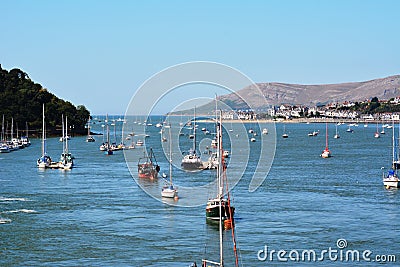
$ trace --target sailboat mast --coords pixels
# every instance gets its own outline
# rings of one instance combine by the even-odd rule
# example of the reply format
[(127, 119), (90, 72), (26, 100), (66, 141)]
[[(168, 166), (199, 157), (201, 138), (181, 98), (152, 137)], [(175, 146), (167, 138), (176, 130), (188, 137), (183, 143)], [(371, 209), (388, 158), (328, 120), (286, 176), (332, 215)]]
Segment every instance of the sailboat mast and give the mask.
[(45, 133), (45, 107), (43, 103), (42, 112), (42, 158), (45, 154), (45, 142), (46, 138)]
[(88, 137), (90, 134), (90, 125), (91, 119), (90, 121), (90, 116), (89, 114), (88, 125)]
[(4, 130), (5, 132), (4, 123), (4, 115), (3, 113), (2, 126), (2, 132), (1, 141), (5, 141), (5, 133)]
[(107, 136), (107, 142), (108, 148), (110, 146), (109, 142), (110, 142), (109, 130), (108, 117), (108, 113), (106, 116), (106, 128), (107, 134), (106, 132)]
[(66, 115), (65, 130), (65, 153), (68, 153), (68, 120)]
[(169, 169), (170, 185), (172, 185), (172, 144), (171, 131), (171, 127), (169, 130), (169, 140), (170, 146), (169, 151), (170, 149), (169, 154), (169, 162), (170, 160)]
[(196, 105), (194, 108), (194, 120), (193, 131), (194, 137), (193, 148), (193, 152), (196, 153)]
[(392, 129), (392, 161), (393, 169), (396, 169), (396, 167), (394, 163), (395, 159), (395, 130), (393, 126)]
[(12, 116), (11, 129), (11, 141), (13, 138), (13, 128), (14, 130), (13, 125), (14, 125), (13, 121), (13, 117)]
[(61, 138), (63, 145), (63, 153), (65, 150), (65, 145), (64, 143), (65, 139), (64, 130), (65, 132), (64, 117), (62, 113), (62, 134)]
[(218, 177), (219, 194), (218, 192), (219, 198), (219, 226), (220, 248), (220, 266), (223, 266), (223, 237), (222, 230), (223, 232), (222, 225), (222, 209), (223, 191), (222, 193), (223, 188), (221, 176), (223, 168), (222, 155), (223, 155), (222, 150), (222, 120), (221, 122), (222, 115), (222, 111), (220, 111), (220, 113), (218, 129), (217, 133), (218, 137), (218, 143), (217, 141), (219, 155), (217, 155), (218, 157)]
[(328, 125), (326, 121), (326, 150), (328, 150)]

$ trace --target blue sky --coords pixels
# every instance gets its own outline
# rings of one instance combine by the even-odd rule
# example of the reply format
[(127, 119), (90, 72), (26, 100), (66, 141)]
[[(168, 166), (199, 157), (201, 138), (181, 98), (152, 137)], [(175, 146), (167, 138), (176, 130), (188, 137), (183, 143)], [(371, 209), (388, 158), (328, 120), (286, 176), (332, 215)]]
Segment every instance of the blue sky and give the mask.
[[(239, 70), (256, 82), (281, 82), (307, 84), (335, 83), (366, 80), (400, 74), (400, 15), (400, 1), (337, 0), (333, 1), (282, 0), (272, 1), (177, 1), (171, 0), (127, 1), (77, 1), (73, 0), (47, 1), (21, 1), (1, 0), (0, 5), (2, 28), (0, 38), (0, 63), (4, 69), (20, 68), (29, 74), (32, 80), (41, 84), (59, 97), (70, 101), (76, 105), (83, 104), (94, 114), (123, 114), (136, 89), (150, 77), (160, 71), (173, 65), (191, 61), (212, 61), (228, 65)], [(176, 104), (171, 101), (156, 109), (158, 113), (169, 112)], [(181, 93), (179, 100), (196, 97), (196, 93), (188, 90), (187, 95)]]

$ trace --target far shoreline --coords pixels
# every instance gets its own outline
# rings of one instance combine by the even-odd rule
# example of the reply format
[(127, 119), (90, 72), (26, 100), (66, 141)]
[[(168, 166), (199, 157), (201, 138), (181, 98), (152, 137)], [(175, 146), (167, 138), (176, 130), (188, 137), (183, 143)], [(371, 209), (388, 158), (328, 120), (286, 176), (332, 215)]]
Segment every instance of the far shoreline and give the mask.
[[(222, 119), (223, 123), (249, 123), (247, 124), (256, 123), (341, 123), (350, 124), (354, 123), (359, 124), (369, 124), (384, 123), (388, 123), (399, 122), (398, 120), (392, 121), (394, 120), (380, 120), (378, 121), (374, 120), (340, 119), (335, 119), (331, 118), (327, 119), (323, 118), (299, 118), (297, 119), (282, 120), (264, 119), (248, 120), (232, 119), (234, 120), (226, 119)], [(206, 123), (214, 122), (214, 120), (208, 119), (199, 119), (201, 120), (196, 120), (196, 122), (208, 122)]]

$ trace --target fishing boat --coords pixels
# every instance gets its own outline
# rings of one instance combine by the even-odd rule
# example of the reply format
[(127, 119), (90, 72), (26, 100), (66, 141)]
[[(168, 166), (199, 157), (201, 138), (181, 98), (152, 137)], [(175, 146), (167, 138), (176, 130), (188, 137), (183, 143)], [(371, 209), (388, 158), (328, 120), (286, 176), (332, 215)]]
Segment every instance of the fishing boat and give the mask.
[[(68, 138), (63, 138), (63, 151), (61, 155), (59, 165), (58, 163), (59, 168), (67, 170), (72, 168), (74, 164), (74, 160), (73, 162), (74, 157), (72, 155), (69, 151), (68, 142)], [(64, 120), (62, 117), (63, 130), (62, 128), (63, 133), (63, 137), (69, 136), (68, 135), (68, 119), (66, 116), (65, 123), (65, 132), (64, 129)]]
[(86, 140), (86, 142), (95, 142), (95, 140), (93, 136), (92, 136), (90, 131), (91, 125), (91, 120), (89, 115), (89, 117), (87, 126), (88, 130), (88, 134)]
[(45, 106), (43, 103), (42, 112), (42, 150), (41, 148), (42, 153), (41, 157), (37, 160), (37, 164), (38, 168), (42, 169), (49, 168), (51, 164), (52, 161), (50, 156), (47, 155), (46, 148), (46, 142), (45, 123)]
[[(172, 178), (172, 145), (171, 130), (169, 130), (169, 140), (170, 138), (169, 147), (169, 182), (164, 185), (161, 192), (161, 196), (165, 198), (172, 198), (176, 200), (178, 200), (178, 193), (177, 188), (173, 185)], [(163, 173), (163, 177), (165, 178), (164, 175)]]
[(157, 178), (158, 174), (160, 170), (160, 166), (158, 164), (154, 154), (152, 148), (150, 148), (150, 152), (148, 155), (145, 149), (144, 152), (144, 157), (140, 158), (138, 162), (138, 177), (140, 178), (144, 178), (153, 179)]
[[(217, 172), (217, 180), (218, 192), (217, 197), (209, 200), (206, 209), (206, 216), (207, 220), (211, 220), (218, 223), (219, 239), (219, 260), (210, 260), (207, 256), (202, 259), (202, 266), (217, 266), (221, 267), (225, 266), (224, 245), (224, 235), (224, 228), (231, 231), (232, 240), (229, 240), (233, 247), (235, 267), (239, 266), (239, 261), (236, 243), (236, 238), (235, 229), (233, 221), (234, 217), (234, 207), (231, 207), (230, 198), (226, 176), (226, 166), (222, 157), (218, 157), (220, 162)], [(220, 119), (218, 138), (218, 152), (220, 155), (223, 153), (222, 142), (221, 120)], [(192, 266), (196, 266), (195, 262)], [(224, 194), (224, 188), (226, 191)]]
[(181, 162), (181, 166), (184, 170), (191, 171), (195, 171), (202, 170), (204, 169), (204, 165), (201, 159), (196, 153), (196, 122), (195, 124), (196, 118), (196, 108), (194, 108), (194, 118), (193, 123), (194, 121), (193, 128), (193, 146), (189, 151), (189, 153), (185, 155)]
[[(399, 166), (400, 168), (399, 162), (399, 158), (398, 151), (399, 147), (398, 140), (396, 143), (395, 136), (395, 130), (393, 126), (392, 129), (392, 163), (391, 167), (388, 171), (387, 173), (383, 172), (382, 177), (384, 186), (388, 189), (393, 188), (399, 188), (399, 182), (400, 180), (398, 174)], [(400, 128), (399, 130), (399, 136), (400, 134)], [(384, 167), (381, 168), (384, 169)]]
[(327, 158), (331, 157), (331, 153), (328, 147), (328, 125), (326, 122), (326, 146), (324, 150), (320, 156), (323, 158)]

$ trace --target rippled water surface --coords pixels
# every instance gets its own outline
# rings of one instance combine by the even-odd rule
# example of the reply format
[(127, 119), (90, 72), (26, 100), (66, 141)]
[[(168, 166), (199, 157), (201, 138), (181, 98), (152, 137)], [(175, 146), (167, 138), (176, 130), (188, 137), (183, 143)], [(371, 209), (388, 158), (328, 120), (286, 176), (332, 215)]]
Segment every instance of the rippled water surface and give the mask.
[[(208, 258), (217, 259), (218, 228), (205, 222), (205, 200), (214, 194), (209, 188), (200, 194), (187, 193), (182, 189), (181, 198), (173, 207), (149, 196), (142, 188), (157, 193), (163, 184), (161, 179), (153, 182), (137, 180), (134, 171), (132, 178), (122, 151), (107, 157), (98, 149), (103, 137), (95, 135), (96, 143), (85, 143), (85, 137), (73, 137), (70, 142), (71, 151), (76, 158), (76, 167), (70, 171), (52, 170), (39, 171), (35, 165), (40, 153), (40, 139), (33, 139), (31, 147), (0, 156), (0, 266), (188, 266), (195, 260), (199, 266), (206, 251), (211, 254)], [(381, 180), (381, 166), (389, 167), (391, 152), (391, 135), (389, 131), (378, 139), (373, 138), (375, 126), (364, 127), (360, 124), (353, 133), (346, 133), (347, 125), (338, 126), (341, 139), (332, 139), (336, 126), (329, 123), (329, 146), (334, 157), (322, 160), (319, 156), (325, 146), (325, 124), (285, 124), (289, 139), (281, 139), (284, 124), (276, 124), (276, 151), (273, 163), (267, 178), (255, 192), (249, 192), (249, 184), (255, 169), (262, 144), (269, 158), (273, 152), (274, 136), (270, 124), (260, 126), (269, 128), (270, 132), (261, 142), (260, 131), (256, 142), (249, 144), (247, 131), (236, 137), (239, 126), (227, 124), (232, 144), (225, 138), (225, 147), (231, 149), (232, 156), (229, 168), (229, 177), (242, 177), (232, 191), (236, 213), (236, 234), (243, 266), (267, 266), (280, 264), (275, 256), (274, 261), (260, 261), (256, 255), (267, 245), (269, 250), (312, 250), (319, 251), (330, 248), (337, 249), (337, 239), (346, 239), (348, 249), (363, 251), (371, 250), (373, 254), (395, 254), (400, 262), (399, 190), (385, 190)], [(198, 187), (211, 183), (215, 178), (214, 170), (197, 173), (187, 173), (175, 167), (173, 176), (176, 184), (181, 187)], [(161, 147), (159, 128), (152, 126), (147, 129), (146, 145), (153, 148), (163, 172), (168, 172), (168, 164)], [(54, 158), (58, 158), (61, 152), (61, 144), (57, 138), (48, 138), (48, 152)], [(231, 234), (229, 230), (224, 233), (227, 267), (233, 263), (229, 240)], [(138, 148), (127, 152), (132, 167), (143, 154), (143, 149)], [(209, 144), (201, 138), (213, 138), (199, 131), (199, 144), (202, 151)], [(184, 134), (180, 139), (181, 150), (187, 150), (192, 145)], [(377, 262), (351, 262), (346, 265), (366, 265), (375, 266)], [(307, 132), (320, 129), (320, 135), (308, 138)], [(174, 162), (179, 164), (181, 152), (173, 151)], [(336, 266), (340, 263), (326, 260), (318, 264)], [(102, 132), (101, 123), (93, 125), (94, 132)], [(132, 124), (132, 130), (139, 134), (142, 127)], [(190, 205), (191, 200), (203, 201), (203, 205)], [(117, 123), (117, 136), (120, 140), (121, 124)], [(245, 169), (239, 168), (239, 161), (247, 163)], [(173, 128), (178, 127), (178, 121), (172, 121)], [(260, 162), (268, 170), (268, 162)], [(146, 137), (138, 135), (133, 140)], [(300, 265), (316, 263), (299, 262)], [(396, 265), (388, 262), (387, 266)]]

